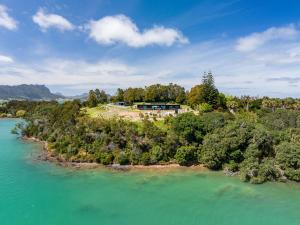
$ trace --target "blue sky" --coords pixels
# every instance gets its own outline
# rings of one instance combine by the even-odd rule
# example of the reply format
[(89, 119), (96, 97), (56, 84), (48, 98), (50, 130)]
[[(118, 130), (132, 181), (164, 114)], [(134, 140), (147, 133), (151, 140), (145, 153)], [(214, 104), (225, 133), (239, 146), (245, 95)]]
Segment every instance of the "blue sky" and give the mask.
[(248, 94), (258, 96), (266, 95), (283, 97), (287, 96), (300, 97), (300, 2), (296, 0), (185, 0), (129, 0), (125, 1), (103, 0), (78, 1), (70, 0), (47, 0), (43, 1), (33, 0), (0, 0), (0, 84), (16, 85), (25, 83), (46, 84), (52, 91), (70, 95), (81, 93), (96, 87), (113, 93), (117, 87), (139, 86), (141, 87), (155, 83), (177, 83), (189, 88), (201, 82), (201, 76), (204, 71), (211, 70), (215, 75), (216, 84), (221, 91), (227, 94), (238, 95)]

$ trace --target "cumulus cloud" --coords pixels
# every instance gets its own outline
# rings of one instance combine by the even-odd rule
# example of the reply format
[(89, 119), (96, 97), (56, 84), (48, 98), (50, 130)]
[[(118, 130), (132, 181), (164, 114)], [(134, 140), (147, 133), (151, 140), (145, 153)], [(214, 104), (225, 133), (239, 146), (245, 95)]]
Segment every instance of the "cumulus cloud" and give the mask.
[(201, 82), (202, 72), (212, 70), (215, 76), (216, 84), (220, 91), (234, 95), (245, 95), (262, 96), (266, 95), (280, 97), (291, 96), (300, 97), (300, 89), (296, 85), (300, 85), (300, 40), (296, 39), (287, 41), (280, 41), (274, 45), (266, 45), (262, 48), (258, 48), (246, 53), (235, 50), (236, 40), (217, 40), (189, 45), (166, 52), (157, 51), (151, 53), (151, 57), (139, 57), (144, 55), (138, 52), (133, 63), (128, 62), (127, 54), (122, 54), (124, 49), (115, 49), (120, 52), (119, 58), (112, 60), (88, 61), (83, 59), (75, 60), (71, 58), (43, 59), (38, 58), (27, 64), (23, 64), (16, 60), (9, 63), (1, 63), (0, 70), (0, 84), (15, 84), (30, 83), (43, 84), (56, 88), (64, 93), (77, 94), (96, 87), (114, 92), (118, 87), (125, 88), (131, 86), (137, 86), (141, 87), (155, 83), (177, 83), (184, 86), (188, 89)]
[[(180, 84), (184, 86), (188, 89), (201, 82), (201, 78), (203, 71), (212, 70), (215, 76), (216, 84), (220, 91), (234, 95), (245, 95), (262, 96), (266, 95), (280, 97), (290, 96), (299, 97), (300, 93), (299, 88), (290, 84), (296, 84), (299, 79), (300, 63), (282, 63), (280, 58), (285, 59), (289, 54), (293, 57), (296, 57), (297, 53), (295, 46), (300, 46), (300, 43), (296, 41), (291, 43), (278, 45), (263, 49), (263, 51), (253, 52), (249, 55), (234, 50), (235, 41), (212, 41), (212, 42), (190, 45), (185, 48), (180, 48), (167, 54), (157, 53), (150, 58), (137, 57), (133, 64), (127, 63), (125, 58), (116, 60), (102, 60), (94, 62), (87, 61), (83, 59), (79, 60), (66, 59), (62, 58), (54, 59), (37, 59), (32, 63), (28, 64), (24, 64), (17, 61), (10, 63), (2, 63), (0, 67), (0, 83), (12, 85), (26, 83), (45, 84), (48, 86), (56, 88), (64, 93), (73, 94), (77, 94), (81, 92), (85, 92), (92, 88), (98, 88), (109, 90), (112, 94), (118, 87), (125, 88), (131, 86), (136, 86), (141, 87), (156, 83), (162, 83), (167, 84), (171, 82)], [(276, 56), (274, 59), (268, 58), (268, 55)], [(262, 58), (257, 58), (258, 54)], [(270, 85), (265, 85), (267, 81)]]
[(39, 9), (35, 15), (32, 18), (35, 23), (39, 25), (42, 30), (43, 31), (47, 31), (47, 29), (52, 28), (56, 28), (62, 31), (68, 30), (72, 30), (74, 29), (74, 25), (65, 18), (59, 15), (55, 14), (47, 14), (43, 9)]
[(96, 21), (92, 20), (85, 26), (90, 32), (90, 37), (100, 44), (109, 45), (116, 43), (123, 43), (131, 47), (144, 47), (148, 45), (159, 45), (170, 46), (175, 43), (179, 43), (184, 44), (188, 43), (188, 39), (182, 35), (180, 31), (170, 28), (166, 28), (162, 26), (155, 26), (151, 29), (147, 29), (141, 32), (135, 23), (129, 18), (124, 15), (118, 15), (114, 16), (107, 16), (100, 19)]
[(13, 61), (13, 59), (11, 57), (3, 55), (0, 55), (0, 63), (12, 63)]
[(1, 26), (7, 29), (12, 30), (16, 30), (17, 28), (17, 21), (11, 17), (9, 16), (7, 7), (3, 5), (0, 4), (0, 26)]
[(291, 40), (299, 36), (299, 32), (293, 24), (290, 24), (290, 25), (282, 27), (273, 27), (266, 30), (260, 33), (259, 32), (250, 34), (249, 36), (243, 37), (237, 40), (236, 48), (238, 51), (245, 52), (250, 52), (271, 41), (278, 40)]

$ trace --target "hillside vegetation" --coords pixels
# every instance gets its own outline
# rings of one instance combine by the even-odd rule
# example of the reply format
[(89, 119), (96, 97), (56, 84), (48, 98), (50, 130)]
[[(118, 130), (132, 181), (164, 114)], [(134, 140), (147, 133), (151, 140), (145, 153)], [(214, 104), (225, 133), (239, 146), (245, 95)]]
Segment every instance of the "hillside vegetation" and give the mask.
[[(290, 98), (282, 99), (240, 97), (226, 97), (216, 90), (211, 76), (208, 82), (204, 80), (203, 84), (196, 86), (186, 93), (184, 102), (190, 105), (197, 113), (189, 112), (167, 117), (158, 124), (146, 117), (138, 122), (117, 117), (91, 117), (84, 109), (93, 107), (90, 101), (95, 100), (97, 104), (105, 104), (109, 99), (102, 100), (97, 95), (98, 91), (91, 92), (87, 102), (69, 101), (62, 104), (55, 102), (12, 102), (1, 108), (0, 110), (13, 114), (23, 110), (26, 123), (18, 126), (22, 135), (38, 138), (48, 142), (53, 156), (61, 157), (69, 161), (78, 162), (95, 162), (107, 165), (116, 163), (121, 165), (134, 164), (144, 165), (176, 163), (186, 166), (201, 164), (212, 170), (225, 170), (227, 174), (238, 174), (242, 180), (255, 183), (278, 180), (283, 181), (287, 180), (300, 181), (300, 121), (299, 100)], [(119, 91), (114, 98), (118, 97)]]

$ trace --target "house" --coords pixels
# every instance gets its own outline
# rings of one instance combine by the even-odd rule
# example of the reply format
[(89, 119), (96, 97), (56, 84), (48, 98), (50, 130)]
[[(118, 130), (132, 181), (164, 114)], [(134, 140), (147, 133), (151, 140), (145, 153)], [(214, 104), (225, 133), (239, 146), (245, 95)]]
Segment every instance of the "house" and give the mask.
[(139, 104), (137, 105), (137, 109), (142, 110), (173, 110), (178, 111), (180, 109), (180, 105), (178, 104), (174, 104), (158, 103), (153, 103), (149, 104)]

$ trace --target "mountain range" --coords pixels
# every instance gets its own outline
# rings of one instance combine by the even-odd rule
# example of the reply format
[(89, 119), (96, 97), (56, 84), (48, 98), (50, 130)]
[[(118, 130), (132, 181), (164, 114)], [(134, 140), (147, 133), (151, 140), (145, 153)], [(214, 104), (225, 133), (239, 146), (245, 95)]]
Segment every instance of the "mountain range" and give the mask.
[(60, 94), (56, 94), (52, 93), (51, 92), (45, 85), (29, 85), (24, 84), (20, 85), (13, 86), (5, 85), (0, 85), (0, 99), (4, 100), (15, 99), (39, 100), (56, 100), (54, 99), (64, 98), (64, 96)]

